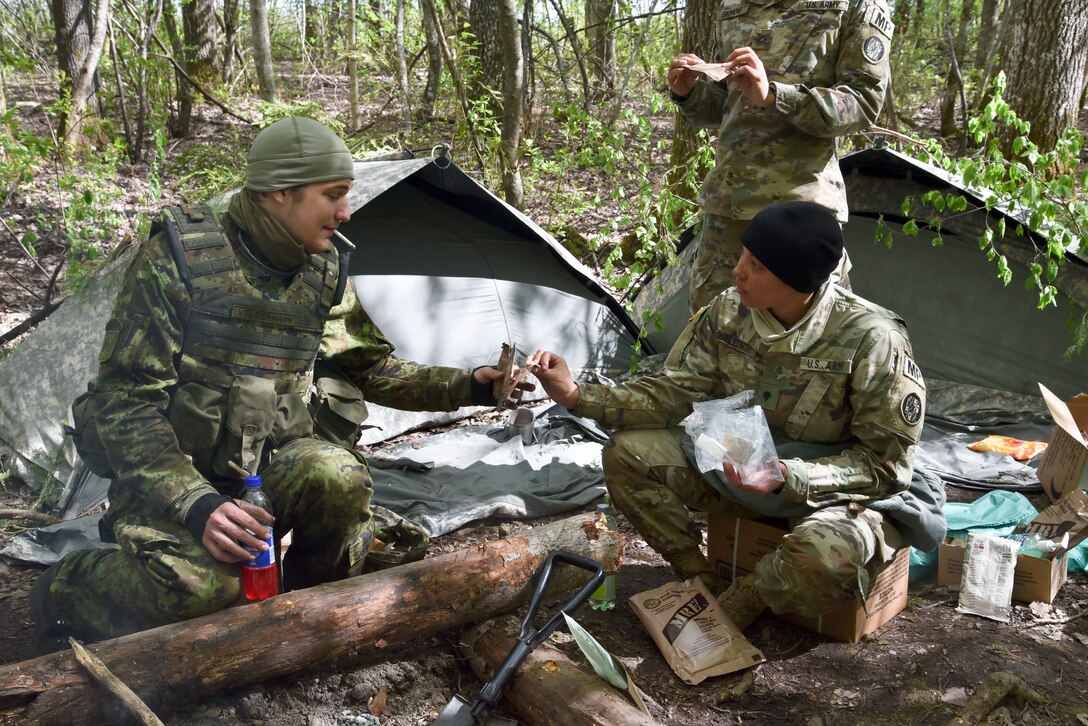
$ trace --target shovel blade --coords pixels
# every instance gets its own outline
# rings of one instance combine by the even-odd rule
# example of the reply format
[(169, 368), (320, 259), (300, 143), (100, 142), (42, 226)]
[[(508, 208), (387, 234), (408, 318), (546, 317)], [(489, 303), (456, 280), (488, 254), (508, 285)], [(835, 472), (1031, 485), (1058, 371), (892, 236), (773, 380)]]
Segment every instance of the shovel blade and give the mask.
[(432, 722), (432, 726), (517, 726), (517, 721), (497, 716), (485, 715), (479, 719), (471, 713), (474, 705), (460, 695), (455, 695), (435, 721)]
[(463, 697), (459, 695), (455, 695), (449, 702), (439, 716), (432, 724), (432, 726), (475, 726), (476, 720), (472, 712), (472, 705)]

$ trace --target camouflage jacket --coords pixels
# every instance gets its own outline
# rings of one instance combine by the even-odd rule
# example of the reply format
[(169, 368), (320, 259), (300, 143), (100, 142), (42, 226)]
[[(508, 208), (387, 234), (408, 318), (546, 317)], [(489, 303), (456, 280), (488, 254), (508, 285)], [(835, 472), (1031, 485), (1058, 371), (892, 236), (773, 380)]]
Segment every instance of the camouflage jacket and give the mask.
[(750, 219), (763, 207), (780, 201), (803, 200), (819, 203), (834, 212), (840, 222), (847, 222), (847, 200), (836, 152), (837, 137), (858, 132), (873, 124), (881, 110), (890, 75), (889, 58), (893, 27), (885, 0), (723, 0), (717, 12), (716, 54), (706, 62), (721, 62), (736, 48), (750, 46), (762, 60), (776, 100), (764, 110), (745, 99), (728, 79), (715, 84), (704, 76), (687, 99), (678, 99), (680, 113), (697, 127), (718, 130), (715, 166), (705, 178), (701, 194), (704, 212), (734, 219)]
[(925, 387), (902, 322), (891, 313), (831, 284), (814, 301), (810, 316), (791, 332), (769, 342), (756, 330), (755, 313), (741, 305), (735, 289), (726, 291), (695, 316), (670, 351), (661, 375), (641, 377), (617, 387), (580, 384), (580, 401), (573, 412), (615, 428), (654, 428), (675, 426), (692, 411), (692, 402), (722, 398), (753, 389), (755, 402), (763, 406), (775, 443), (801, 442), (828, 445), (837, 453), (812, 460), (785, 459), (788, 477), (780, 496), (814, 508), (854, 500), (862, 502), (891, 496), (908, 488), (913, 472), (913, 449), (920, 436), (925, 403)]
[[(172, 258), (165, 234), (160, 233), (143, 243), (127, 272), (113, 309), (100, 357), (94, 396), (98, 431), (115, 476), (111, 485), (111, 506), (138, 507), (147, 513), (183, 524), (191, 505), (204, 494), (217, 493), (211, 472), (201, 471), (183, 451), (169, 417), (172, 398), (186, 382), (181, 375), (181, 354), (192, 299)], [(470, 402), (470, 373), (459, 369), (425, 366), (402, 360), (393, 355), (394, 348), (362, 308), (350, 279), (340, 304), (330, 310), (322, 335), (318, 356), (360, 388), (369, 401), (404, 410), (452, 410)], [(269, 279), (252, 259), (236, 250), (236, 258), (250, 284), (272, 296), (284, 288), (284, 280)], [(300, 399), (292, 405), (306, 407), (303, 396), (313, 375), (313, 367), (291, 374), (300, 380), (287, 382), (286, 389)], [(250, 244), (260, 250), (259, 239)]]

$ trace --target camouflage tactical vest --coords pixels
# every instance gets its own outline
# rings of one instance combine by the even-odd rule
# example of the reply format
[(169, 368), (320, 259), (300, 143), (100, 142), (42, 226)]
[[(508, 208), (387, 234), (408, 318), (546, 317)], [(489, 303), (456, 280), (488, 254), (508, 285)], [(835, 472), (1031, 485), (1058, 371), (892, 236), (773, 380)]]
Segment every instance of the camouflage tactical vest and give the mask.
[(180, 274), (189, 291), (191, 308), (185, 327), (179, 366), (179, 384), (172, 395), (168, 415), (183, 451), (191, 456), (194, 464), (206, 476), (237, 478), (239, 464), (251, 471), (267, 451), (265, 444), (277, 447), (314, 433), (313, 413), (308, 406), (316, 358), (329, 311), (342, 297), (347, 275), (341, 280), (341, 269), (347, 269), (333, 250), (310, 256), (285, 289), (269, 291), (259, 289), (247, 280), (226, 232), (209, 208), (167, 207), (160, 222)]
[(334, 250), (309, 256), (302, 270), (296, 274), (287, 289), (273, 293), (260, 291), (246, 279), (222, 226), (207, 206), (195, 207), (166, 207), (161, 222), (180, 274), (191, 294), (191, 310), (186, 325), (179, 372), (182, 382), (199, 382), (225, 390), (238, 375), (250, 375), (273, 380), (277, 394), (306, 391), (329, 311), (343, 294), (339, 260)]

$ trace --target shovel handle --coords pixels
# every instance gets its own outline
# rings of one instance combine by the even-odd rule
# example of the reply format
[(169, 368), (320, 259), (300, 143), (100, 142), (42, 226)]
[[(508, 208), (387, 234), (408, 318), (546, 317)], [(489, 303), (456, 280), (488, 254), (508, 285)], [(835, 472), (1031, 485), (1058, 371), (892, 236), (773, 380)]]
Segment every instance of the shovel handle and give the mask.
[[(472, 711), (476, 715), (486, 706), (492, 706), (497, 702), (505, 686), (520, 665), (533, 649), (551, 635), (563, 620), (563, 613), (570, 614), (584, 603), (592, 592), (596, 590), (604, 579), (604, 569), (597, 561), (563, 550), (557, 550), (547, 558), (541, 568), (517, 642), (490, 680), (482, 689)], [(541, 603), (555, 562), (564, 562), (593, 573), (590, 578), (561, 609), (552, 615), (541, 628), (533, 632), (532, 623)]]

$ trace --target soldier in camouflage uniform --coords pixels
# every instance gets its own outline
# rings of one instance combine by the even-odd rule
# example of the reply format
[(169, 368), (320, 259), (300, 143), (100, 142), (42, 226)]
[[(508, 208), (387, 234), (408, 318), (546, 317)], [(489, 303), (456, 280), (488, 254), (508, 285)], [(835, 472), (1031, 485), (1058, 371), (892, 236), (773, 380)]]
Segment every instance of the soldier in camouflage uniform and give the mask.
[[(690, 301), (694, 312), (732, 284), (731, 271), (740, 256), (740, 237), (749, 219), (763, 207), (784, 200), (807, 200), (826, 206), (842, 224), (847, 221), (847, 201), (836, 153), (837, 137), (862, 131), (874, 123), (881, 109), (889, 81), (889, 54), (893, 27), (885, 0), (723, 0), (717, 12), (717, 50), (714, 60), (733, 70), (718, 83), (689, 68), (704, 61), (687, 52), (672, 59), (666, 79), (682, 116), (698, 128), (717, 129), (716, 163), (705, 179), (701, 193), (704, 214), (691, 276)], [(837, 274), (844, 275), (849, 267), (846, 258)]]
[(98, 377), (75, 408), (78, 450), (91, 467), (111, 479), (109, 506), (101, 527), (103, 539), (120, 547), (74, 552), (41, 576), (32, 594), (40, 653), (66, 647), (68, 634), (94, 641), (212, 613), (239, 600), (240, 562), (250, 558), (245, 546), (263, 549), (273, 517), (241, 500), (244, 470), (261, 474), (275, 514), (275, 534), (294, 533), (282, 566), (285, 589), (297, 589), (358, 574), (372, 542), (371, 479), (364, 457), (353, 448), (366, 414), (364, 399), (404, 410), (452, 410), (471, 403), (495, 405), (491, 385), (502, 373), (488, 366), (472, 371), (418, 365), (395, 358), (392, 345), (363, 311), (347, 273), (346, 254), (331, 245), (337, 227), (349, 219), (348, 194), (353, 182), (353, 159), (345, 143), (320, 122), (292, 117), (270, 125), (257, 136), (249, 152), (246, 187), (231, 198), (227, 213), (218, 219), (209, 208), (170, 208), (131, 264), (106, 329)]
[[(921, 431), (926, 391), (901, 319), (829, 281), (843, 251), (840, 225), (824, 207), (808, 202), (787, 202), (764, 209), (751, 221), (742, 238), (744, 249), (735, 270), (736, 285), (696, 314), (669, 354), (662, 373), (615, 386), (576, 384), (560, 356), (539, 350), (526, 363), (552, 398), (577, 414), (618, 430), (605, 445), (603, 457), (607, 487), (614, 501), (651, 546), (663, 555), (681, 578), (701, 577), (715, 594), (724, 586), (700, 549), (702, 537), (687, 508), (748, 518), (768, 517), (787, 520), (791, 531), (778, 548), (759, 562), (753, 574), (737, 579), (718, 599), (742, 629), (765, 608), (818, 617), (859, 592), (897, 549), (910, 544), (932, 550), (944, 535), (943, 490), (927, 493), (926, 513), (904, 512), (899, 499), (915, 488), (913, 453)], [(694, 448), (679, 423), (692, 411), (692, 402), (726, 398), (746, 390), (754, 391), (754, 401), (763, 407), (779, 453), (781, 480), (740, 481), (734, 470), (701, 474), (694, 464)], [(918, 486), (935, 486), (933, 477)]]

